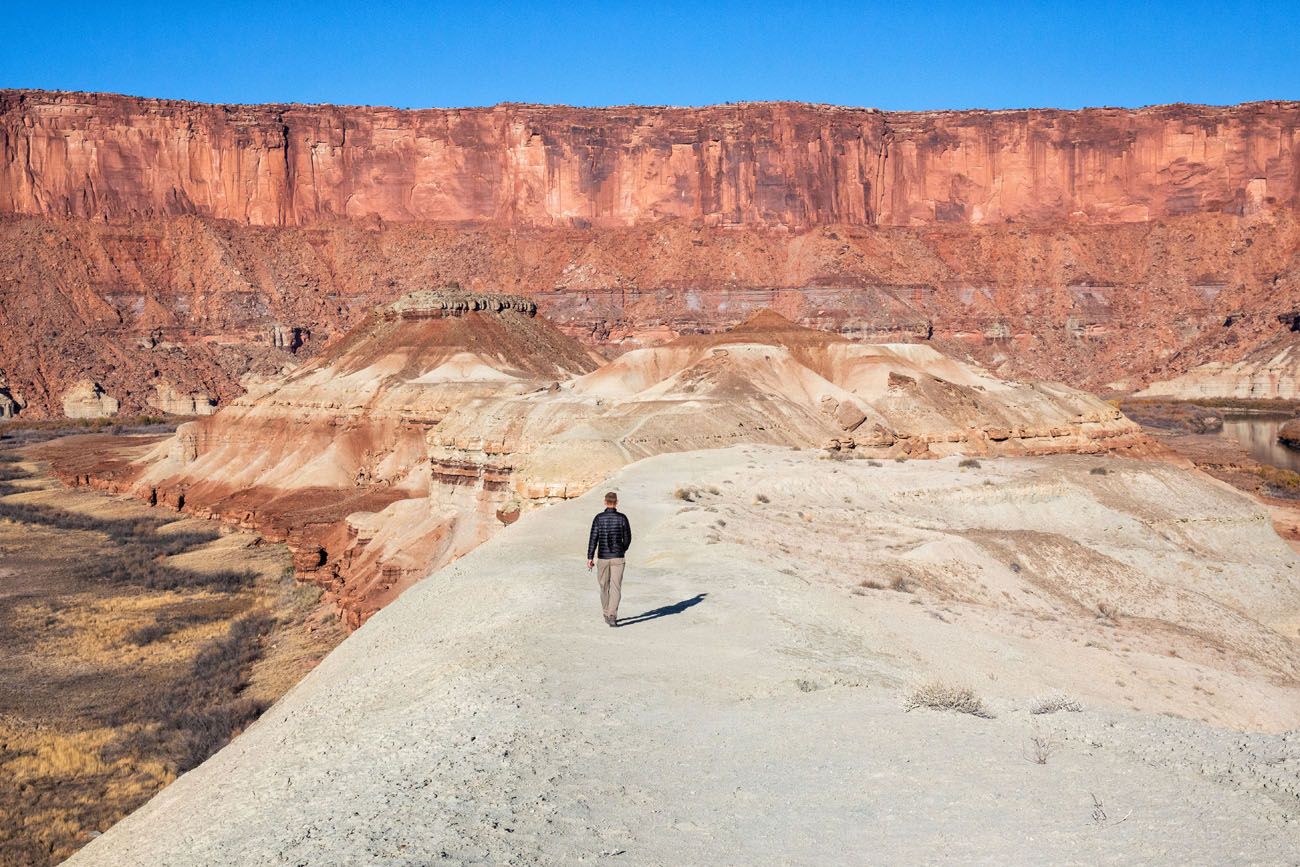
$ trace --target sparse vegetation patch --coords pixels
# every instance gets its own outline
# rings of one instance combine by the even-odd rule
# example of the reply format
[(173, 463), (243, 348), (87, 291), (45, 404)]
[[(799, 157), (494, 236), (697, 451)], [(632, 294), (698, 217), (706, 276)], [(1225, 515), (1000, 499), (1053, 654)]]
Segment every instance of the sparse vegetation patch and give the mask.
[(1050, 757), (1055, 750), (1055, 743), (1047, 736), (1037, 732), (1030, 739), (1027, 757), (1033, 764), (1046, 765)]
[(908, 694), (904, 706), (905, 710), (910, 711), (920, 707), (964, 713), (983, 718), (992, 718), (993, 714), (986, 708), (982, 700), (968, 687), (935, 680), (919, 685)]
[(1295, 498), (1300, 497), (1300, 474), (1293, 471), (1279, 468), (1263, 464), (1248, 469), (1249, 471), (1261, 479), (1273, 495), (1285, 498)]
[(1119, 612), (1115, 605), (1109, 602), (1104, 601), (1097, 604), (1097, 618), (1107, 624), (1113, 626), (1118, 624), (1119, 616)]
[(1029, 712), (1036, 715), (1050, 714), (1060, 712), (1082, 712), (1082, 706), (1079, 701), (1063, 693), (1055, 692), (1034, 700), (1030, 705)]
[[(198, 765), (259, 716), (265, 708), (261, 702), (241, 695), (248, 684), (249, 670), (261, 654), (263, 642), (276, 622), (264, 613), (255, 611), (230, 624), (226, 635), (207, 644), (196, 657), (187, 676), (178, 679), (156, 704), (153, 714), (160, 722), (134, 733), (124, 745), (132, 751), (174, 756), (177, 763), (176, 772), (182, 773)], [(122, 725), (138, 714), (129, 708), (117, 722)]]
[(171, 520), (157, 518), (107, 519), (56, 508), (19, 503), (0, 502), (0, 520), (39, 525), (61, 530), (103, 533), (117, 549), (87, 565), (87, 579), (114, 584), (135, 584), (157, 590), (171, 590), (186, 587), (232, 590), (248, 585), (255, 577), (251, 572), (230, 570), (203, 572), (179, 568), (165, 563), (161, 558), (178, 555), (219, 538), (220, 534), (216, 529), (163, 533), (157, 532)]

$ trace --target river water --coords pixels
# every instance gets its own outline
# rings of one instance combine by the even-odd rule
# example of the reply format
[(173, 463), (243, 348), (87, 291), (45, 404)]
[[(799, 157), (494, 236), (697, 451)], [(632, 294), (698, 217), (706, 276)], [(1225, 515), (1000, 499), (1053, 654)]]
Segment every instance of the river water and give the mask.
[(1277, 440), (1277, 433), (1290, 416), (1270, 416), (1255, 414), (1230, 414), (1225, 414), (1221, 436), (1235, 439), (1257, 461), (1279, 468), (1300, 472), (1300, 452), (1281, 445)]

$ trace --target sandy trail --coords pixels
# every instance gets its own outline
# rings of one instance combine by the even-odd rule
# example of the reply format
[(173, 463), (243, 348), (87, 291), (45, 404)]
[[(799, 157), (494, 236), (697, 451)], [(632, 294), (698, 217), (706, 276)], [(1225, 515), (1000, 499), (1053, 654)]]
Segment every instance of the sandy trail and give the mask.
[[(621, 613), (635, 622), (610, 630), (600, 621), (594, 577), (582, 567), (586, 531), (604, 487), (577, 501), (528, 515), (474, 552), (415, 586), (361, 628), (241, 738), (78, 854), (70, 864), (415, 865), (438, 863), (789, 864), (932, 863), (1293, 863), (1300, 844), (1296, 783), (1300, 773), (1300, 735), (1241, 735), (1196, 723), (1112, 708), (1038, 717), (1011, 701), (995, 700), (996, 719), (901, 708), (903, 689), (918, 674), (914, 659), (882, 639), (879, 606), (741, 545), (709, 542), (699, 514), (672, 496), (675, 485), (706, 478), (747, 498), (754, 483), (772, 484), (785, 450), (740, 448), (660, 457), (631, 466), (613, 481), (636, 528)], [(1028, 760), (1035, 732), (1053, 742), (1047, 765)], [(784, 473), (816, 470), (809, 455)]]

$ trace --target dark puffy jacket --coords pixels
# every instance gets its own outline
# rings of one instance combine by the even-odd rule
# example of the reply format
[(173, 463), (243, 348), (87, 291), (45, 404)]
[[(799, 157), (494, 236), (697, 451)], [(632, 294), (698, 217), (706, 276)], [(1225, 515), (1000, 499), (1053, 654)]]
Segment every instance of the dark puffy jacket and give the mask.
[(590, 533), (587, 556), (588, 560), (594, 559), (598, 549), (601, 560), (624, 557), (633, 540), (629, 522), (626, 516), (613, 508), (607, 508), (593, 518)]

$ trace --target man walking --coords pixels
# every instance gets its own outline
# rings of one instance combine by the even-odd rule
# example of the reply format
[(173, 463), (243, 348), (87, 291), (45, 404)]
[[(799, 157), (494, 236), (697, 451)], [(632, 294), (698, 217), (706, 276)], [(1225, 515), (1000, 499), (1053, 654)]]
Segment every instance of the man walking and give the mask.
[(617, 613), (621, 595), (621, 587), (625, 565), (625, 554), (632, 541), (630, 524), (626, 516), (617, 510), (618, 498), (616, 493), (610, 492), (604, 496), (605, 509), (593, 519), (589, 536), (587, 569), (591, 570), (598, 560), (597, 574), (604, 620), (611, 627), (617, 627)]

